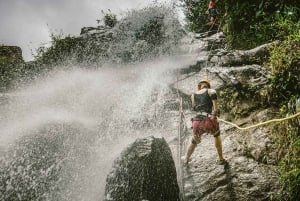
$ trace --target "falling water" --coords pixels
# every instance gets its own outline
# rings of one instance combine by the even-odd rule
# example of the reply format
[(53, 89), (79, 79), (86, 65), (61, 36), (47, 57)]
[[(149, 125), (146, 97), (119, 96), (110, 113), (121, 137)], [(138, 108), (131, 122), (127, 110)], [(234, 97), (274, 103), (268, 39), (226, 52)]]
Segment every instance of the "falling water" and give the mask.
[[(176, 102), (176, 96), (170, 89), (170, 85), (176, 81), (176, 70), (190, 64), (192, 59), (176, 55), (158, 58), (134, 64), (119, 65), (111, 64), (97, 68), (91, 68), (87, 66), (74, 66), (65, 70), (53, 71), (22, 89), (1, 95), (5, 101), (0, 101), (0, 200), (83, 200), (87, 201), (101, 200), (104, 194), (105, 180), (113, 161), (126, 146), (137, 138), (152, 135), (169, 139), (176, 135), (176, 122), (172, 122), (170, 113), (177, 114), (176, 110), (170, 110), (170, 102)], [(174, 23), (169, 15), (164, 21), (165, 25), (162, 30), (166, 32), (164, 41), (166, 45), (164, 49), (170, 49), (172, 41), (178, 39), (171, 34), (176, 34)], [(143, 28), (150, 13), (158, 14), (147, 9), (146, 15), (140, 19), (142, 23), (138, 23), (137, 18), (131, 14), (126, 23), (135, 24), (135, 29)], [(134, 36), (133, 30), (127, 29), (129, 38), (120, 42), (120, 49), (114, 43), (114, 48), (120, 50), (124, 47), (124, 43)], [(147, 44), (144, 40), (145, 49), (149, 54)], [(164, 13), (162, 9), (159, 14)], [(125, 49), (131, 48), (127, 45)], [(159, 45), (163, 44), (162, 40)]]
[(6, 95), (9, 99), (7, 103), (1, 105), (0, 137), (1, 147), (1, 194), (5, 199), (14, 197), (53, 200), (99, 200), (103, 195), (105, 184), (105, 179), (113, 160), (127, 144), (133, 142), (135, 138), (151, 135), (169, 137), (164, 122), (167, 114), (164, 108), (170, 91), (169, 85), (176, 80), (175, 69), (187, 65), (188, 61), (183, 59), (168, 58), (153, 62), (146, 62), (124, 67), (109, 66), (96, 70), (80, 70), (76, 68), (72, 70), (56, 72), (26, 88)]

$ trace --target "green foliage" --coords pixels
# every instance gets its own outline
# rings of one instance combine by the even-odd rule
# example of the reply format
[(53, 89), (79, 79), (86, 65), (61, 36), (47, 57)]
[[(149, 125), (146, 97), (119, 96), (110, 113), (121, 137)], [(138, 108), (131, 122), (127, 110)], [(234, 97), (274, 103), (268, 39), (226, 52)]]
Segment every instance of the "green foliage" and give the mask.
[[(282, 195), (278, 200), (287, 200), (291, 201), (296, 200), (300, 195), (300, 162), (299, 158), (300, 152), (300, 139), (299, 135), (300, 133), (299, 120), (298, 118), (283, 122), (274, 126), (272, 133), (273, 139), (275, 143), (277, 149), (277, 153), (280, 167), (281, 178), (280, 178), (284, 185), (284, 189), (287, 191), (286, 195)], [(294, 111), (292, 105), (294, 105), (289, 103), (290, 107), (283, 106), (280, 111), (280, 115), (291, 115)]]
[(285, 104), (293, 97), (299, 98), (300, 96), (300, 38), (300, 21), (296, 22), (296, 23), (291, 20), (283, 19), (280, 21), (278, 21), (278, 28), (279, 26), (281, 31), (278, 33), (281, 34), (284, 39), (282, 42), (275, 43), (271, 51), (270, 58), (268, 65), (272, 69), (271, 86), (271, 90), (269, 94), (271, 102), (276, 105)]
[(243, 85), (238, 85), (240, 86), (232, 87), (227, 87), (221, 90), (220, 91), (220, 109), (222, 113), (226, 113), (230, 116), (226, 117), (234, 119), (248, 116), (248, 115), (256, 109), (260, 108), (265, 106), (262, 101), (263, 95), (261, 94), (263, 89), (258, 89), (258, 87), (247, 86)]
[[(269, 99), (269, 103), (276, 107), (280, 107), (280, 114), (284, 116), (293, 114), (297, 112), (296, 107), (296, 103), (300, 96), (300, 31), (300, 21), (296, 21), (291, 17), (278, 15), (274, 25), (277, 30), (277, 37), (282, 41), (274, 43), (270, 54), (270, 58), (267, 64), (270, 68), (271, 72), (271, 81), (268, 93)], [(287, 191), (287, 195), (278, 199), (280, 200), (297, 200), (300, 196), (299, 183), (300, 185), (300, 162), (299, 158), (300, 152), (300, 140), (299, 136), (300, 132), (300, 124), (299, 119), (296, 118), (279, 124), (275, 126), (272, 132), (274, 140), (276, 143), (278, 154), (278, 160), (280, 161), (281, 179)]]
[(280, 1), (274, 0), (259, 0), (247, 1), (237, 0), (235, 1), (231, 0), (226, 2), (226, 6), (229, 8), (227, 13), (226, 22), (226, 30), (230, 47), (234, 48), (249, 49), (255, 47), (264, 43), (280, 39), (282, 35), (280, 26), (278, 26), (278, 21), (282, 21), (281, 18), (290, 19), (294, 21), (298, 21), (300, 15), (299, 4), (297, 0)]
[[(298, 167), (289, 171), (282, 176), (282, 180), (286, 183), (286, 187), (289, 193), (289, 200), (297, 200), (300, 196), (300, 169), (298, 164)], [(298, 148), (299, 150), (299, 147)]]
[[(115, 26), (116, 25), (118, 21), (117, 20), (116, 14), (111, 13), (111, 12), (109, 9), (108, 12), (104, 12), (103, 9), (101, 12), (103, 16), (103, 21), (105, 26), (107, 26), (111, 28)], [(100, 23), (100, 20), (96, 20), (99, 21)]]
[(51, 36), (51, 45), (49, 48), (43, 47), (41, 47), (37, 49), (37, 53), (35, 57), (35, 60), (40, 64), (45, 65), (43, 66), (49, 65), (53, 65), (66, 64), (72, 60), (73, 59), (77, 60), (76, 59), (77, 53), (81, 46), (82, 48), (81, 39), (73, 36), (69, 36), (64, 37), (63, 34), (56, 35), (52, 33)]
[[(282, 24), (278, 24), (278, 22), (283, 22), (282, 18), (298, 21), (300, 15), (299, 0), (289, 0), (285, 1), (281, 0), (255, 0), (251, 1), (237, 0), (233, 0), (223, 1), (219, 0), (217, 3), (219, 23), (223, 26), (223, 31), (226, 31), (227, 39), (230, 48), (247, 49), (255, 47), (264, 43), (280, 39), (285, 35)], [(181, 0), (185, 15), (188, 21), (187, 25), (190, 30), (198, 32), (206, 32), (210, 27), (206, 25), (208, 21), (208, 16), (206, 13), (209, 1), (201, 0)]]
[[(187, 21), (187, 26), (189, 30), (197, 32), (204, 32), (209, 30), (207, 29), (211, 26), (207, 25), (209, 21), (209, 17), (207, 12), (208, 8), (209, 0), (179, 0), (182, 2), (182, 6), (184, 9), (184, 13), (188, 22)], [(225, 12), (225, 1), (215, 1), (217, 2), (217, 6), (219, 22), (223, 17)]]
[[(256, 1), (261, 3), (257, 7), (253, 6), (254, 2), (243, 2), (237, 1), (235, 2), (230, 2), (236, 8), (229, 11), (227, 22), (228, 37), (232, 47), (237, 48), (251, 48), (263, 43), (275, 40), (279, 40), (273, 46), (270, 53), (270, 58), (266, 65), (270, 67), (271, 74), (270, 85), (261, 90), (261, 95), (266, 97), (263, 104), (270, 104), (275, 107), (280, 108), (280, 116), (286, 116), (296, 113), (296, 100), (300, 99), (300, 35), (299, 8), (286, 5), (293, 2), (296, 6), (296, 1), (277, 2), (277, 4), (267, 4), (274, 1)], [(277, 148), (278, 158), (280, 166), (281, 179), (287, 193), (277, 200), (287, 200), (291, 201), (296, 200), (300, 197), (300, 192), (299, 188), (300, 180), (300, 163), (299, 159), (300, 151), (300, 137), (299, 139), (300, 125), (298, 118), (275, 125), (272, 131), (272, 136)], [(227, 104), (233, 102), (236, 98), (233, 93), (232, 99), (228, 100)], [(243, 15), (240, 11), (244, 11)], [(232, 108), (235, 109), (234, 104)]]

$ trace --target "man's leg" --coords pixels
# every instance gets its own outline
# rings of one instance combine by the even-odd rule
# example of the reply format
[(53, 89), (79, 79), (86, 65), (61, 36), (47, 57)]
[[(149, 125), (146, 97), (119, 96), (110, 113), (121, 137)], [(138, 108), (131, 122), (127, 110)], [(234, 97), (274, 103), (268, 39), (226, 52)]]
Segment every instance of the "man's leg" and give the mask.
[(188, 146), (187, 151), (185, 157), (185, 163), (188, 163), (190, 159), (190, 158), (194, 151), (198, 143), (199, 144), (201, 141), (201, 134), (203, 133), (201, 129), (200, 128), (200, 123), (202, 122), (198, 121), (192, 121), (193, 132), (193, 136), (191, 142)]
[(217, 136), (213, 138), (215, 138), (215, 144), (219, 158), (220, 160), (224, 160), (223, 156), (222, 147), (222, 143), (220, 135)]
[(216, 147), (219, 159), (219, 160), (221, 163), (225, 163), (226, 161), (223, 156), (222, 145), (222, 141), (220, 135), (219, 123), (218, 122), (216, 117), (214, 116), (213, 115), (210, 119), (209, 125), (212, 126), (209, 128), (211, 128), (210, 132), (212, 133), (215, 139), (215, 147)]
[(192, 143), (190, 143), (188, 147), (187, 152), (185, 158), (185, 163), (189, 163), (188, 162), (196, 147), (196, 144)]

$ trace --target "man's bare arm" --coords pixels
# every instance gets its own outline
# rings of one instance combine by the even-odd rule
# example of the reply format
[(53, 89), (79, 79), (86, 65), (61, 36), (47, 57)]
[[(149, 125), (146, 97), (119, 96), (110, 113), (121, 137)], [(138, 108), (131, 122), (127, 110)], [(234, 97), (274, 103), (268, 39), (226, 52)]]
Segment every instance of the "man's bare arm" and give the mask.
[(192, 108), (196, 107), (195, 106), (194, 94), (191, 95)]
[(212, 100), (213, 104), (213, 114), (217, 116), (219, 116), (219, 111), (217, 98), (216, 100)]

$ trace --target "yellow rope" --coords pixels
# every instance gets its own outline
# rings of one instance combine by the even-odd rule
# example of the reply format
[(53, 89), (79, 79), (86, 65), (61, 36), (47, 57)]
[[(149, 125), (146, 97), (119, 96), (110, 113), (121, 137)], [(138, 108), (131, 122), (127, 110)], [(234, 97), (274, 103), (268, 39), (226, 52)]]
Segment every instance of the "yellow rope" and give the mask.
[(298, 113), (297, 113), (293, 115), (289, 116), (285, 118), (278, 119), (274, 119), (263, 122), (253, 125), (245, 127), (241, 127), (231, 122), (224, 120), (220, 118), (218, 118), (218, 120), (223, 122), (227, 124), (229, 124), (235, 127), (240, 130), (245, 130), (261, 126), (271, 123), (277, 123), (287, 120), (292, 119), (298, 116), (300, 116), (300, 112)]

